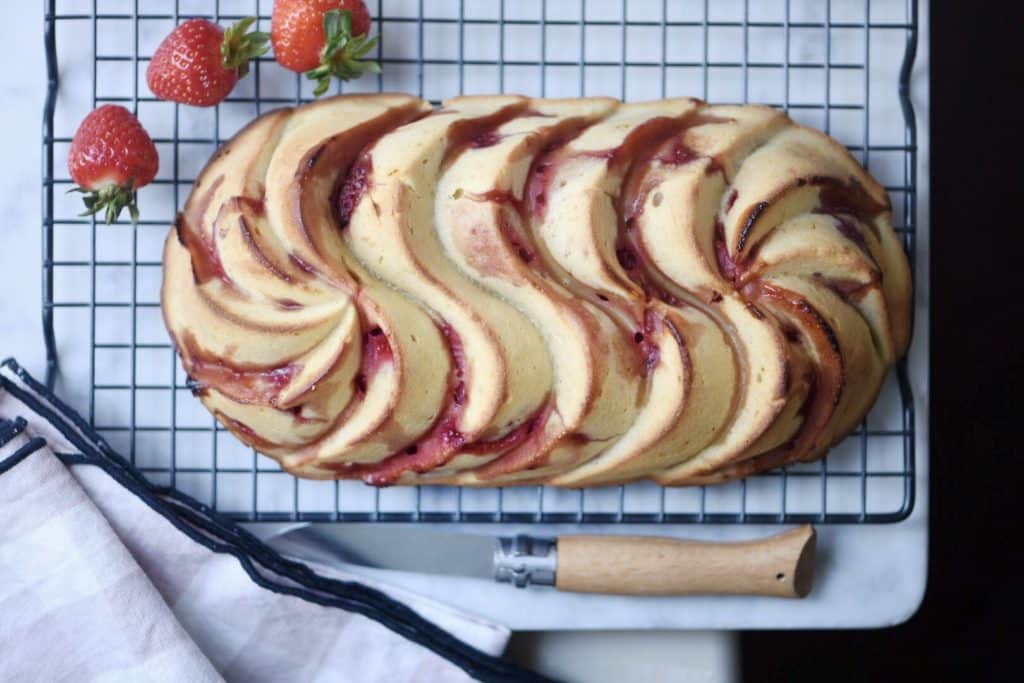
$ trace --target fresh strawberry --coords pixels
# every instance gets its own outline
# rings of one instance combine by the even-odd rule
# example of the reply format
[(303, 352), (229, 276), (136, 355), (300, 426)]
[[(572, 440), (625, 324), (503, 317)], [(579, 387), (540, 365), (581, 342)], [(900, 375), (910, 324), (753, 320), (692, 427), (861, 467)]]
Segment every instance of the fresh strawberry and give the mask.
[(190, 19), (176, 27), (158, 46), (147, 69), (147, 82), (151, 91), (162, 99), (195, 106), (213, 106), (224, 100), (238, 81), (248, 73), (250, 60), (268, 52), (269, 35), (258, 32), (246, 33), (256, 19), (249, 16), (225, 31), (215, 24), (203, 19)]
[(158, 155), (155, 145), (136, 117), (122, 106), (108, 104), (95, 109), (81, 123), (72, 140), (68, 156), (68, 168), (71, 178), (79, 186), (71, 191), (84, 192), (85, 216), (104, 212), (105, 221), (108, 225), (118, 218), (122, 209), (128, 207), (133, 223), (138, 221), (138, 211), (135, 202), (135, 191), (153, 181), (158, 169)]
[(363, 0), (275, 0), (271, 22), (271, 37), (275, 58), (282, 66), (296, 72), (305, 72), (310, 79), (318, 82), (313, 95), (318, 96), (326, 92), (332, 77), (347, 80), (356, 79), (367, 73), (379, 73), (380, 67), (373, 61), (359, 61), (377, 44), (377, 38), (367, 38), (371, 18)]

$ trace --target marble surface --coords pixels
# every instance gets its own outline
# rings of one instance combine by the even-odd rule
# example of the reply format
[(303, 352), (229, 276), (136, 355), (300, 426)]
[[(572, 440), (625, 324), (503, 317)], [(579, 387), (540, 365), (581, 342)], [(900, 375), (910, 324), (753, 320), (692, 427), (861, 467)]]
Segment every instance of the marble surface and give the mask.
[[(927, 569), (928, 466), (927, 290), (918, 286), (915, 341), (910, 354), (917, 404), (917, 500), (913, 515), (900, 525), (820, 527), (818, 579), (813, 594), (802, 602), (745, 598), (630, 598), (569, 595), (546, 591), (521, 591), (480, 581), (392, 574), (395, 583), (508, 624), (515, 629), (705, 629), (881, 627), (902, 622), (915, 612), (925, 591)], [(40, 284), (40, 119), (45, 81), (42, 49), (37, 26), (41, 26), (40, 9), (32, 3), (17, 3), (16, 13), (0, 26), (5, 63), (18, 65), (7, 72), (0, 88), (5, 104), (0, 112), (6, 151), (0, 165), (0, 182), (3, 186), (0, 262), (0, 356), (13, 356), (40, 378), (45, 367), (39, 318)], [(912, 91), (920, 125), (920, 166), (918, 284), (927, 283), (928, 168), (927, 121), (928, 101), (927, 16), (922, 16), (921, 39)], [(668, 534), (687, 538), (738, 539), (775, 533), (778, 527), (723, 527), (661, 526), (616, 528), (586, 527), (590, 531)], [(500, 533), (578, 531), (569, 527), (545, 529), (502, 527)], [(492, 524), (475, 529), (490, 534), (500, 530)]]
[(38, 378), (43, 375), (45, 361), (40, 314), (41, 288), (41, 199), (40, 172), (42, 161), (41, 133), (43, 100), (45, 91), (45, 61), (41, 38), (42, 24), (41, 3), (19, 3), (9, 20), (0, 23), (0, 54), (9, 67), (0, 83), (0, 128), (3, 132), (3, 155), (0, 159), (0, 215), (4, 216), (0, 223), (0, 357), (13, 356)]
[(506, 652), (507, 658), (565, 683), (679, 682), (696, 683), (731, 683), (742, 680), (735, 639), (720, 631), (604, 631), (600, 632), (557, 631), (537, 633), (515, 633)]

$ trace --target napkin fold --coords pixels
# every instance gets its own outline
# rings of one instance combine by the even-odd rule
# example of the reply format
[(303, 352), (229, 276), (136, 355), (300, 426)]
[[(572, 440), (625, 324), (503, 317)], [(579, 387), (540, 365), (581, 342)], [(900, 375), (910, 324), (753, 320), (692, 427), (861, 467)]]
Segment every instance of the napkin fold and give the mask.
[(7, 644), (0, 659), (0, 680), (309, 681), (507, 681), (540, 680), (537, 675), (498, 659), (509, 637), (508, 629), (407, 592), (379, 585), (332, 568), (308, 565), (282, 557), (238, 525), (176, 490), (153, 486), (79, 416), (10, 359), (0, 366), (0, 643)]

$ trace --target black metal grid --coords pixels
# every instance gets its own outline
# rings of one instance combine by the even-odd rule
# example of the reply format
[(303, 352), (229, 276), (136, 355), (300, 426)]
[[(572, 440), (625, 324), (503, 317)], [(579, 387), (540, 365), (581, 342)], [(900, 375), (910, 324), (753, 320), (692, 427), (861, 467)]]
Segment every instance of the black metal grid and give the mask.
[[(225, 23), (256, 13), (264, 29), (269, 26), (270, 0), (47, 0), (44, 22), (49, 84), (43, 127), (43, 323), (50, 387), (56, 382), (94, 426), (155, 481), (180, 488), (234, 517), (249, 520), (613, 523), (892, 523), (906, 518), (914, 507), (914, 409), (906, 362), (901, 362), (868, 420), (826, 459), (763, 474), (721, 487), (667, 490), (648, 484), (569, 492), (538, 487), (474, 490), (439, 488), (373, 490), (353, 482), (304, 482), (280, 473), (271, 461), (245, 450), (194, 403), (160, 321), (152, 284), (159, 281), (159, 244), (203, 160), (246, 120), (268, 108), (309, 100), (311, 87), (264, 56), (225, 104), (204, 112), (160, 102), (148, 92), (142, 74), (157, 40), (181, 19), (200, 15)], [(457, 93), (517, 91), (536, 96), (607, 94), (629, 100), (687, 94), (718, 102), (764, 101), (836, 136), (884, 182), (894, 201), (894, 222), (913, 265), (916, 222), (916, 128), (908, 89), (917, 40), (917, 0), (808, 0), (687, 2), (607, 0), (489, 2), (468, 0), (370, 0), (383, 74), (344, 86), (346, 91), (408, 90), (435, 101)], [(144, 220), (107, 227), (77, 216), (76, 205), (62, 197), (71, 184), (62, 163), (75, 124), (90, 108), (113, 101), (134, 109), (153, 134), (162, 158), (161, 174), (139, 197)], [(87, 80), (90, 92), (64, 97)], [(91, 60), (91, 75), (81, 71), (84, 59)]]

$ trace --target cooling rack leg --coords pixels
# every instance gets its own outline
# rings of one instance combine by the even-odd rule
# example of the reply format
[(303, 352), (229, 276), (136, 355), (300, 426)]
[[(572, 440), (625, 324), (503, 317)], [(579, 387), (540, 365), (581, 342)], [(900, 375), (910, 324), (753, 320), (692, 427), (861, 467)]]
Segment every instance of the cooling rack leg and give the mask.
[(54, 330), (53, 307), (53, 181), (54, 177), (53, 126), (59, 78), (56, 50), (55, 0), (48, 0), (44, 20), (44, 42), (47, 70), (47, 92), (44, 105), (43, 126), (43, 175), (42, 242), (43, 271), (42, 276), (42, 322), (46, 359), (45, 383), (48, 388), (53, 389), (58, 369), (57, 349)]

